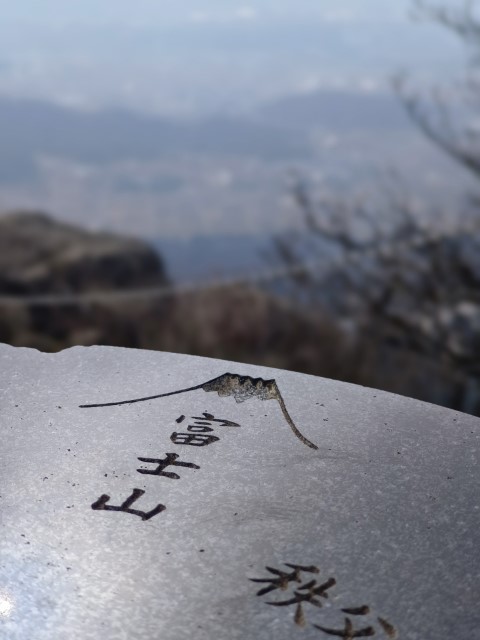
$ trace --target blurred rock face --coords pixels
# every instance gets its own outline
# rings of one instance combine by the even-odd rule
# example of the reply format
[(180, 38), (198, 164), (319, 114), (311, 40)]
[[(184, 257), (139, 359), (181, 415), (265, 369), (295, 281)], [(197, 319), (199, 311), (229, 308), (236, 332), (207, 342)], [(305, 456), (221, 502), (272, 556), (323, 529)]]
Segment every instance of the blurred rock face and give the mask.
[[(18, 212), (0, 217), (0, 294), (18, 297), (52, 294), (64, 294), (133, 289), (154, 285), (159, 286), (167, 284), (168, 280), (162, 260), (154, 250), (141, 241), (105, 233), (93, 233), (55, 221), (43, 214)], [(48, 351), (54, 351), (77, 344), (109, 344), (138, 346), (139, 325), (137, 316), (131, 316), (123, 303), (120, 311), (111, 305), (85, 305), (80, 302), (59, 306), (31, 302), (25, 298), (25, 303), (0, 306), (0, 341), (20, 346), (29, 346)], [(136, 313), (151, 312), (152, 304), (135, 304)]]
[(105, 233), (93, 233), (55, 221), (43, 214), (19, 212), (0, 217), (0, 292), (17, 295), (30, 293), (77, 292), (143, 286), (150, 284), (164, 284), (167, 280), (163, 264), (155, 251), (142, 242)]

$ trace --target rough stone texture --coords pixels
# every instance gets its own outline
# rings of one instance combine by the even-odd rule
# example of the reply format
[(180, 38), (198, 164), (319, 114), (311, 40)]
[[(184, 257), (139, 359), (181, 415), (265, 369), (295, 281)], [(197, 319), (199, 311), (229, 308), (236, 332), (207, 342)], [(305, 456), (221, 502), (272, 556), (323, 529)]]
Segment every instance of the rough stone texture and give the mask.
[[(353, 385), (277, 370), (173, 354), (98, 347), (76, 348), (53, 355), (0, 345), (0, 390), (2, 459), (0, 493), (0, 638), (11, 640), (174, 640), (194, 637), (200, 640), (318, 639), (335, 637), (315, 626), (336, 630), (348, 628), (347, 617), (355, 630), (374, 628), (377, 638), (419, 640), (472, 640), (480, 635), (480, 508), (479, 503), (480, 419), (422, 403)], [(279, 578), (265, 567), (290, 572), (284, 563), (297, 564), (320, 572), (299, 571), (299, 582), (278, 583), (288, 588), (255, 595), (268, 584), (251, 580)], [(145, 492), (130, 508), (148, 511), (161, 504), (167, 508), (146, 521), (134, 514), (95, 508), (122, 504), (135, 489)], [(171, 452), (191, 466), (168, 466), (179, 478), (141, 473), (158, 465), (138, 458), (164, 459)], [(214, 430), (202, 434), (219, 438), (202, 447), (179, 443), (179, 434), (189, 434), (194, 421)], [(113, 406), (82, 408), (78, 406), (160, 396), (156, 399)], [(322, 602), (321, 609), (312, 604), (276, 606), (266, 604), (303, 599)], [(319, 449), (307, 447), (288, 422), (281, 402), (300, 434)], [(300, 588), (312, 580), (327, 586), (319, 593)], [(238, 393), (242, 384), (249, 394)]]
[(124, 288), (165, 282), (166, 278), (163, 266), (156, 252), (141, 241), (123, 238), (108, 233), (93, 233), (56, 221), (40, 213), (13, 213), (0, 217), (0, 292), (15, 295), (31, 293), (74, 292)]

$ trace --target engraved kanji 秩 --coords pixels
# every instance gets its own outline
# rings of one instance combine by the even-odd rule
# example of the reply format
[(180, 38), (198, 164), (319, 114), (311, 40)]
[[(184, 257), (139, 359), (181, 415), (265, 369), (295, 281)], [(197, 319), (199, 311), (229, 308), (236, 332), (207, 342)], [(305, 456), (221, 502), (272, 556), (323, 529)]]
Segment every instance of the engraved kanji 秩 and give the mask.
[(336, 580), (333, 577), (318, 585), (317, 580), (311, 580), (302, 584), (301, 572), (314, 573), (319, 573), (319, 569), (314, 566), (308, 566), (296, 565), (285, 563), (292, 571), (288, 572), (275, 569), (271, 567), (265, 568), (276, 577), (265, 579), (251, 579), (255, 582), (265, 582), (270, 584), (257, 592), (257, 596), (262, 596), (275, 590), (286, 591), (289, 587), (290, 583), (298, 583), (301, 585), (295, 589), (292, 596), (284, 600), (270, 601), (266, 603), (272, 606), (277, 606), (282, 607), (287, 606), (296, 605), (294, 620), (297, 625), (303, 627), (306, 623), (305, 615), (303, 607), (304, 603), (311, 604), (317, 607), (322, 607), (322, 602), (320, 598), (328, 599), (328, 590), (336, 584)]
[(274, 606), (289, 606), (295, 604), (300, 604), (304, 602), (309, 603), (320, 608), (323, 606), (320, 598), (328, 599), (328, 590), (337, 584), (335, 578), (330, 578), (322, 584), (317, 584), (317, 580), (312, 580), (296, 589), (293, 596), (287, 600), (281, 601), (267, 602), (267, 604)]
[(312, 580), (294, 590), (293, 597), (282, 601), (266, 602), (272, 606), (287, 606), (296, 605), (294, 620), (297, 625), (303, 627), (306, 623), (305, 615), (303, 607), (304, 603), (312, 605), (319, 608), (323, 606), (321, 598), (328, 599), (328, 590), (337, 584), (335, 578), (330, 578), (322, 584), (317, 584), (317, 580)]
[(270, 578), (265, 578), (259, 579), (255, 578), (250, 580), (257, 583), (268, 583), (268, 585), (257, 592), (257, 596), (262, 596), (274, 590), (280, 589), (280, 590), (285, 591), (291, 582), (302, 583), (301, 572), (315, 573), (319, 573), (319, 569), (314, 566), (304, 566), (287, 563), (284, 563), (286, 567), (291, 568), (290, 572), (283, 571), (270, 567), (266, 567), (267, 570), (276, 577)]
[[(329, 598), (329, 590), (336, 585), (336, 579), (331, 577), (324, 581), (303, 578), (303, 573), (319, 573), (318, 567), (312, 565), (308, 566), (284, 563), (289, 571), (266, 567), (271, 576), (267, 578), (254, 578), (250, 581), (266, 584), (257, 592), (257, 596), (264, 596), (276, 591), (287, 592), (284, 597), (266, 601), (265, 604), (277, 607), (284, 607), (295, 606), (294, 621), (297, 626), (304, 627), (308, 624), (305, 612), (305, 605), (312, 605), (318, 609), (322, 609), (325, 599)], [(396, 628), (383, 617), (369, 617), (361, 623), (354, 624), (351, 618), (370, 616), (371, 610), (369, 606), (365, 605), (339, 608), (342, 613), (343, 624), (313, 624), (312, 620), (308, 621), (318, 630), (329, 636), (335, 636), (344, 640), (373, 636), (379, 631), (380, 635), (393, 640), (398, 637)], [(333, 613), (336, 607), (330, 606), (328, 612), (324, 611), (324, 615)]]
[(200, 467), (193, 463), (178, 461), (179, 456), (174, 453), (167, 453), (166, 458), (162, 459), (139, 457), (138, 460), (142, 462), (155, 464), (158, 466), (154, 469), (137, 469), (138, 473), (166, 477), (172, 479), (180, 479), (179, 475), (173, 472), (164, 471), (169, 466), (175, 466), (196, 469), (200, 469)]
[(130, 508), (140, 497), (144, 495), (145, 491), (135, 488), (130, 496), (119, 506), (109, 505), (110, 495), (104, 494), (90, 506), (94, 510), (117, 511), (127, 513), (141, 517), (141, 519), (145, 521), (150, 519), (157, 515), (167, 508), (162, 504), (159, 504), (153, 509), (147, 512)]

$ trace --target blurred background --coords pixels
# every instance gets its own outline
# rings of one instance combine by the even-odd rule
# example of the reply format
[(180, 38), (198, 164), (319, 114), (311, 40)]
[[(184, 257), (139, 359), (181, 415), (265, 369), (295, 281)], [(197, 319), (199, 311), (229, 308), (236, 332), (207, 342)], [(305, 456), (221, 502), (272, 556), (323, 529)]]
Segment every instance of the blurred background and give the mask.
[(203, 355), (289, 369), (373, 386), (480, 415), (480, 1), (348, 0), (184, 0), (180, 3), (157, 0), (71, 0), (26, 0), (0, 4), (0, 341), (52, 352), (75, 345), (105, 344)]

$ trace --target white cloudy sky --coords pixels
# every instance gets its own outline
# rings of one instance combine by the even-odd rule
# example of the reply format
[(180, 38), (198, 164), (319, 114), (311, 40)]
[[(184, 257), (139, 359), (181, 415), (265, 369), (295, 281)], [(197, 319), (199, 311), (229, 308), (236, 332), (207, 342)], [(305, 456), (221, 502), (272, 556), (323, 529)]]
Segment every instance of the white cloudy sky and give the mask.
[(22, 0), (16, 3), (0, 0), (2, 19), (0, 25), (0, 94), (39, 98), (85, 108), (119, 106), (162, 113), (189, 114), (249, 109), (262, 102), (295, 92), (328, 87), (377, 90), (387, 90), (390, 76), (402, 68), (428, 79), (455, 72), (462, 65), (454, 41), (437, 28), (412, 22), (408, 16), (414, 0), (258, 0), (249, 3), (230, 0), (56, 0)]

